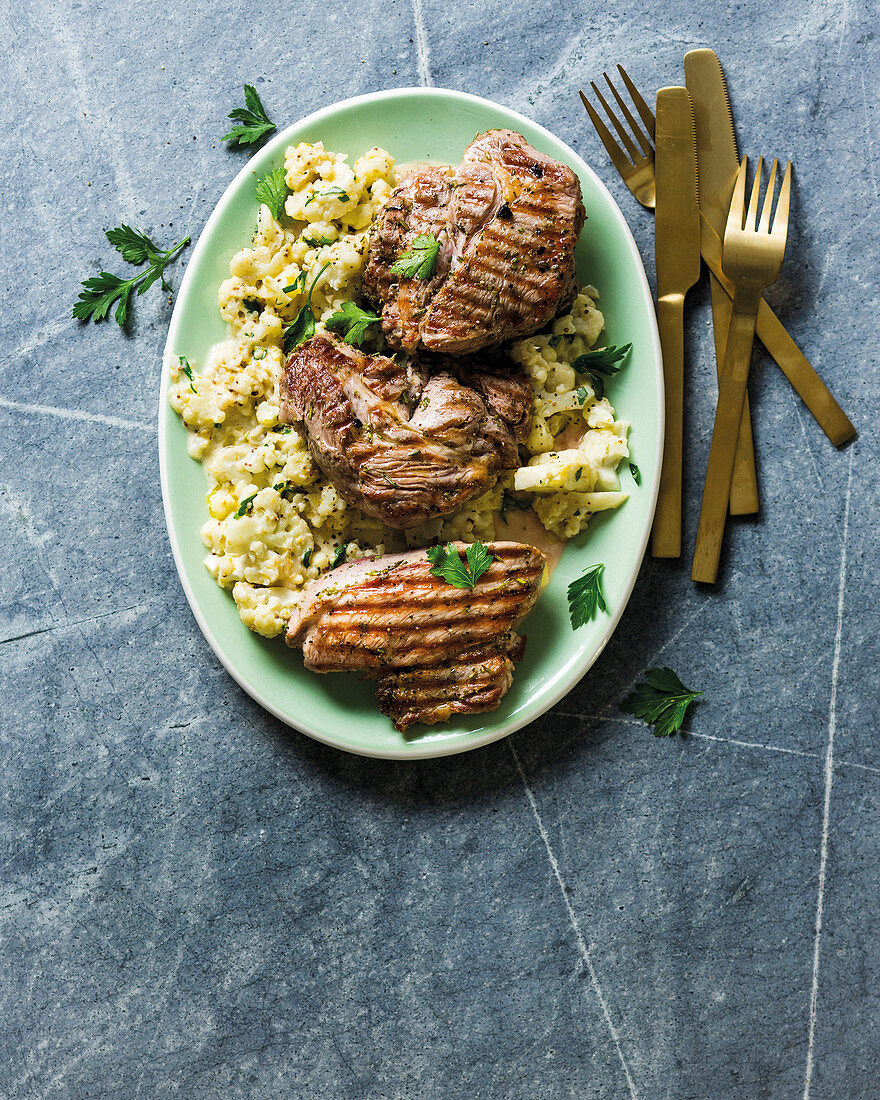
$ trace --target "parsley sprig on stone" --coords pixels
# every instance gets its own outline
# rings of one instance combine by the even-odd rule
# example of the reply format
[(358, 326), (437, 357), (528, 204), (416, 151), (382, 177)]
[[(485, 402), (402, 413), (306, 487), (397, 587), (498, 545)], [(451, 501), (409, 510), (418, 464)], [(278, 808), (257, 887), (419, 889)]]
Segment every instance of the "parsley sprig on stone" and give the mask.
[(464, 561), (459, 552), (452, 543), (427, 549), (427, 555), (432, 567), (430, 571), (431, 575), (443, 579), (456, 588), (473, 589), (481, 575), (487, 571), (495, 559), (483, 544), (478, 540), (467, 546)]
[(674, 671), (668, 667), (648, 669), (645, 675), (647, 683), (638, 683), (634, 690), (619, 706), (622, 711), (643, 719), (655, 727), (651, 732), (657, 737), (665, 737), (681, 729), (688, 707), (704, 693), (686, 688)]
[(114, 318), (120, 326), (125, 326), (133, 297), (141, 295), (159, 279), (165, 292), (171, 289), (164, 277), (164, 270), (190, 241), (189, 236), (165, 251), (142, 232), (130, 226), (124, 225), (105, 231), (106, 237), (121, 255), (124, 261), (136, 267), (148, 264), (146, 270), (128, 280), (114, 274), (104, 271), (83, 281), (81, 291), (71, 313), (75, 319), (99, 322), (107, 317), (112, 307), (116, 304)]
[(268, 116), (256, 90), (252, 85), (244, 84), (245, 108), (235, 108), (227, 117), (241, 124), (234, 127), (221, 139), (239, 147), (258, 143), (277, 128)]
[(413, 239), (410, 249), (406, 250), (390, 268), (390, 273), (399, 275), (406, 278), (414, 278), (425, 280), (435, 273), (440, 244), (433, 235), (420, 234)]

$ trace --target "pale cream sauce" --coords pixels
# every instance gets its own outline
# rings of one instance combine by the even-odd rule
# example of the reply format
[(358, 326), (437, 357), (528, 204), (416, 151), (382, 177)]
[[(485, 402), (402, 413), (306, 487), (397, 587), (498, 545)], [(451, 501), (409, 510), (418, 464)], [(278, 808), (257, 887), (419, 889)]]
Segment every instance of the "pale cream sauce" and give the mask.
[(546, 531), (536, 514), (531, 510), (516, 510), (508, 509), (503, 520), (497, 512), (494, 517), (495, 538), (499, 541), (509, 541), (527, 544), (534, 546), (543, 552), (546, 558), (548, 579), (560, 561), (566, 542)]

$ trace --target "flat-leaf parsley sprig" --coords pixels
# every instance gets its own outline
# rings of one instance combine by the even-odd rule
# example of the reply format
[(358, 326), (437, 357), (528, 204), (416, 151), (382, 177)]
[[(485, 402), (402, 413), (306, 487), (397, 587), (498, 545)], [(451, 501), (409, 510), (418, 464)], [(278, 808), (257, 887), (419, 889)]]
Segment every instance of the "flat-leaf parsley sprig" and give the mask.
[(605, 567), (602, 562), (587, 569), (583, 575), (568, 586), (567, 594), (572, 629), (577, 629), (593, 619), (599, 610), (606, 611), (607, 605), (602, 588), (601, 577)]
[(655, 726), (652, 732), (656, 737), (665, 737), (681, 729), (688, 707), (704, 693), (686, 688), (673, 670), (666, 666), (647, 670), (645, 674), (647, 683), (638, 683), (632, 693), (620, 704), (620, 709)]
[(340, 310), (331, 315), (325, 322), (326, 327), (332, 330), (344, 329), (343, 340), (348, 344), (360, 346), (369, 327), (380, 321), (379, 315), (360, 309), (354, 302), (346, 301), (341, 304)]
[(577, 357), (572, 364), (573, 369), (579, 373), (587, 375), (597, 398), (601, 400), (605, 395), (605, 384), (603, 376), (613, 376), (623, 369), (626, 360), (632, 348), (632, 344), (628, 343), (620, 347), (613, 346), (585, 353)]
[(268, 116), (256, 90), (252, 85), (244, 84), (245, 108), (235, 108), (227, 117), (242, 124), (232, 128), (222, 139), (240, 147), (258, 143), (277, 128)]
[(288, 192), (285, 167), (277, 167), (258, 179), (255, 188), (255, 196), (258, 202), (267, 206), (270, 210), (275, 220), (279, 220), (283, 211)]
[(126, 261), (134, 266), (149, 265), (145, 271), (127, 280), (114, 274), (104, 271), (83, 281), (81, 291), (72, 311), (72, 316), (83, 321), (101, 321), (107, 317), (112, 306), (116, 303), (115, 319), (120, 326), (125, 326), (133, 295), (140, 296), (160, 278), (163, 290), (171, 291), (164, 277), (164, 270), (190, 241), (189, 235), (166, 251), (141, 232), (125, 224), (105, 232), (106, 237)]
[(427, 279), (435, 273), (440, 244), (433, 235), (420, 234), (413, 239), (410, 249), (404, 251), (395, 263), (390, 266), (390, 273), (400, 275), (407, 278)]
[(464, 562), (459, 552), (452, 543), (447, 543), (445, 547), (439, 545), (427, 549), (427, 556), (432, 565), (431, 575), (445, 580), (456, 588), (474, 589), (480, 576), (488, 570), (495, 558), (488, 551), (484, 544), (478, 540), (467, 546)]

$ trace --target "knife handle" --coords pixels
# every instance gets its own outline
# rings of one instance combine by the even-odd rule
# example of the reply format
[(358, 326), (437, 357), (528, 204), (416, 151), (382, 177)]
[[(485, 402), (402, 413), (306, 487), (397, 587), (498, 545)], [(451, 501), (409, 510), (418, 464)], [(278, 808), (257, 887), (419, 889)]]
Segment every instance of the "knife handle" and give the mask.
[(716, 410), (691, 574), (693, 580), (708, 583), (716, 582), (729, 499), (730, 488), (745, 397), (756, 321), (756, 308), (746, 311), (738, 310), (734, 300), (719, 388), (719, 395)]
[[(751, 418), (748, 394), (746, 394), (740, 428), (730, 492), (729, 510), (731, 515), (745, 515), (758, 513), (760, 509)], [(717, 372), (719, 380), (724, 359), (726, 342), (732, 310), (732, 303), (714, 275), (710, 274), (711, 296), (715, 341)]]
[(658, 299), (657, 315), (663, 362), (665, 409), (664, 447), (658, 498), (653, 527), (651, 552), (654, 558), (678, 558), (681, 554), (682, 450), (683, 442), (683, 317), (684, 295), (671, 293)]

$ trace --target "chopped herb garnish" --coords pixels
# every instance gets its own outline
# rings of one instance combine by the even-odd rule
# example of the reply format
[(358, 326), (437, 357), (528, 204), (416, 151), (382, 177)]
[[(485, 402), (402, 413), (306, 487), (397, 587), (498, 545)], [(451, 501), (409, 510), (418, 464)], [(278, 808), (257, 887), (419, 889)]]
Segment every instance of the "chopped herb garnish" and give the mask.
[(291, 294), (300, 292), (305, 289), (306, 275), (306, 271), (302, 270), (293, 283), (291, 283), (283, 288), (284, 293)]
[(601, 575), (605, 567), (602, 563), (590, 567), (580, 578), (570, 584), (567, 591), (572, 629), (576, 629), (595, 618), (598, 610), (606, 611), (607, 607), (601, 584)]
[(227, 117), (242, 124), (231, 129), (221, 140), (242, 146), (258, 143), (270, 133), (275, 130), (275, 126), (269, 118), (253, 85), (244, 84), (245, 108), (235, 108)]
[(384, 480), (395, 489), (401, 489), (401, 486), (395, 482), (387, 475), (382, 471), (377, 471), (380, 477)]
[(321, 268), (313, 280), (309, 290), (306, 303), (300, 310), (292, 324), (285, 329), (283, 347), (286, 354), (313, 336), (315, 332), (315, 320), (311, 305), (312, 294), (319, 278), (330, 264), (329, 260)]
[(307, 549), (303, 555), (302, 562), (303, 566), (307, 568), (309, 565), (313, 550), (311, 549)]
[(276, 221), (280, 219), (288, 192), (285, 169), (281, 167), (277, 167), (258, 179), (255, 188), (255, 196), (258, 202), (268, 207)]
[(312, 238), (303, 236), (302, 240), (309, 245), (313, 247), (320, 247), (333, 244), (334, 242), (333, 238), (327, 237), (322, 237)]
[(253, 502), (258, 494), (256, 492), (241, 502), (235, 514), (234, 518), (241, 518), (250, 512)]
[(431, 574), (445, 580), (456, 588), (473, 589), (480, 576), (488, 570), (494, 558), (479, 540), (467, 546), (464, 562), (459, 552), (450, 542), (444, 546), (435, 546), (427, 549), (427, 556), (432, 565)]
[(688, 707), (704, 693), (686, 688), (673, 670), (668, 667), (648, 669), (645, 675), (647, 683), (638, 683), (634, 690), (620, 705), (620, 709), (655, 726), (652, 732), (656, 737), (665, 737), (681, 729)]
[(323, 191), (313, 193), (305, 203), (304, 208), (317, 198), (322, 197), (328, 197), (335, 196), (342, 202), (346, 202), (350, 201), (348, 194), (342, 189), (337, 186), (333, 186)]
[(589, 392), (588, 387), (582, 386), (575, 389), (575, 394), (581, 406), (583, 406), (589, 396)]
[(129, 280), (104, 271), (83, 281), (81, 291), (72, 311), (72, 317), (85, 321), (91, 320), (98, 322), (105, 319), (114, 303), (118, 303), (114, 316), (120, 327), (125, 325), (133, 295), (141, 295), (160, 278), (162, 289), (167, 292), (171, 290), (164, 278), (164, 269), (190, 241), (189, 235), (168, 250), (163, 250), (144, 234), (129, 226), (123, 225), (106, 231), (106, 235), (125, 261), (136, 267), (148, 262), (147, 270)]
[(427, 279), (435, 273), (440, 244), (433, 235), (420, 234), (415, 237), (409, 250), (403, 252), (396, 262), (390, 267), (390, 273), (400, 275), (407, 278)]
[(292, 482), (286, 481), (274, 485), (273, 488), (284, 499), (290, 500), (291, 496), (296, 492), (296, 488)]
[(345, 560), (347, 550), (349, 543), (345, 542), (338, 547), (331, 562), (330, 567), (331, 570), (335, 568)]
[(344, 341), (353, 345), (360, 346), (368, 328), (380, 320), (379, 316), (373, 313), (362, 310), (354, 303), (349, 300), (341, 304), (340, 310), (336, 312), (325, 322), (327, 327), (331, 329), (345, 329), (343, 336)]
[(194, 383), (194, 375), (190, 364), (185, 356), (179, 356), (179, 369), (189, 380), (190, 384), (190, 388), (193, 393), (197, 393)]
[(641, 475), (639, 467), (633, 462), (629, 460), (628, 464), (630, 473), (636, 485), (641, 485)]

